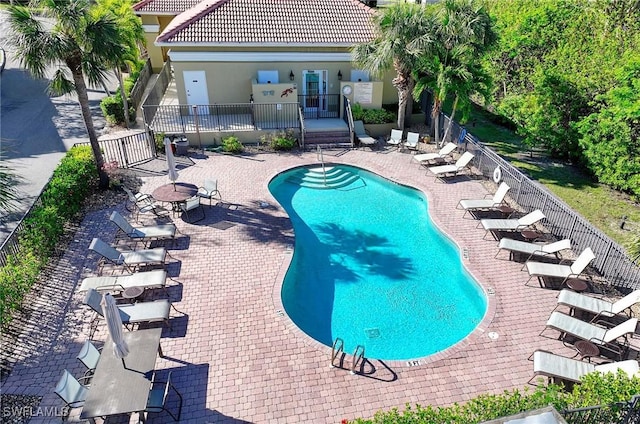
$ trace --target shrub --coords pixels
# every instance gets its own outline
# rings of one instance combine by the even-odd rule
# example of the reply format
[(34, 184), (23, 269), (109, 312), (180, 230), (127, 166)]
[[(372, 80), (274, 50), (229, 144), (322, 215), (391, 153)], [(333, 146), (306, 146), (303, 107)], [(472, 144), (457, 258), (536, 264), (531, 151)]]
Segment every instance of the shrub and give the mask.
[(634, 394), (640, 393), (640, 377), (629, 378), (623, 371), (615, 375), (611, 373), (606, 374), (592, 373), (582, 378), (582, 383), (574, 385), (572, 390), (567, 392), (560, 386), (553, 384), (537, 386), (532, 392), (526, 388), (522, 392), (518, 390), (508, 391), (496, 395), (488, 394), (481, 395), (464, 404), (454, 404), (448, 407), (414, 406), (406, 405), (405, 410), (401, 412), (396, 408), (389, 411), (380, 411), (375, 414), (373, 419), (357, 419), (350, 422), (360, 424), (390, 424), (394, 423), (413, 424), (471, 424), (495, 419), (551, 405), (558, 410), (571, 409), (629, 401)]
[[(119, 124), (124, 123), (124, 110), (120, 93), (119, 90), (117, 94), (105, 97), (101, 101), (100, 106), (106, 120), (111, 124)], [(129, 110), (129, 118), (130, 122), (135, 121), (136, 117), (136, 111), (131, 105), (131, 100), (128, 98)], [(126, 81), (125, 86), (126, 88)]]
[(290, 130), (276, 132), (271, 134), (262, 136), (261, 138), (261, 142), (268, 145), (272, 149), (278, 151), (290, 151), (296, 146), (297, 142), (293, 130), (289, 129)]
[(243, 144), (240, 141), (236, 136), (228, 136), (222, 139), (222, 143), (223, 151), (236, 154), (243, 152), (244, 148)]
[(395, 114), (384, 109), (365, 109), (358, 103), (351, 105), (352, 116), (354, 120), (360, 120), (367, 124), (378, 124), (393, 123), (397, 120)]
[(41, 196), (42, 203), (34, 207), (23, 223), (23, 228), (17, 233), (19, 250), (17, 254), (8, 256), (7, 265), (0, 269), (0, 326), (5, 327), (10, 322), (12, 313), (19, 308), (23, 298), (37, 279), (40, 272), (52, 254), (67, 222), (80, 211), (84, 200), (98, 185), (98, 175), (90, 146), (71, 148), (54, 172), (52, 177)]

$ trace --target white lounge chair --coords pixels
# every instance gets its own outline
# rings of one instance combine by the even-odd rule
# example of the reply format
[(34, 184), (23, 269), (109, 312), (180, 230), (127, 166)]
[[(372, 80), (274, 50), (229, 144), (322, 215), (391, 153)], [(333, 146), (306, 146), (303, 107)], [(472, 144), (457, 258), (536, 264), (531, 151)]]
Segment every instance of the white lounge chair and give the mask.
[(455, 176), (462, 172), (467, 168), (474, 156), (473, 154), (467, 151), (453, 164), (443, 165), (433, 167), (429, 167), (428, 170), (434, 174), (436, 178), (440, 179), (446, 177), (451, 176)]
[(528, 242), (506, 238), (502, 238), (498, 244), (499, 249), (495, 256), (496, 259), (502, 250), (509, 250), (511, 261), (515, 252), (528, 255), (527, 261), (534, 256), (546, 256), (553, 255), (557, 258), (560, 251), (571, 249), (571, 239), (565, 239), (546, 244), (541, 244)]
[[(126, 327), (130, 324), (137, 324), (141, 323), (163, 321), (168, 326), (171, 303), (165, 299), (161, 299), (149, 302), (140, 302), (133, 304), (127, 304), (117, 305), (123, 323)], [(103, 295), (93, 289), (89, 289), (86, 294), (84, 303), (96, 312), (97, 316), (102, 317), (103, 313), (101, 303)]]
[(510, 188), (506, 183), (502, 182), (491, 199), (461, 199), (456, 208), (465, 210), (463, 217), (469, 212), (493, 210), (503, 205), (506, 195)]
[(363, 121), (357, 120), (359, 121), (354, 121), (354, 132), (360, 146), (367, 146), (372, 147), (377, 145), (377, 140), (369, 135), (365, 130)]
[(168, 224), (134, 227), (119, 213), (117, 211), (113, 211), (110, 217), (110, 221), (114, 223), (118, 227), (120, 231), (130, 239), (136, 241), (141, 241), (146, 243), (155, 240), (170, 239), (174, 239), (177, 229), (174, 224)]
[(545, 216), (541, 210), (534, 210), (526, 215), (517, 219), (481, 219), (480, 224), (485, 230), (485, 237), (488, 232), (502, 231), (507, 231), (511, 232), (524, 230), (535, 224), (545, 218)]
[(121, 292), (130, 287), (141, 287), (147, 289), (166, 288), (167, 271), (162, 269), (148, 271), (138, 272), (128, 275), (101, 276), (95, 277), (88, 277), (83, 279), (78, 292), (84, 292), (91, 289), (101, 292)]
[[(634, 334), (638, 323), (638, 318), (631, 318), (612, 328), (607, 328), (581, 320), (572, 316), (562, 313), (558, 311), (554, 311), (547, 322), (546, 327), (541, 333), (550, 328), (559, 331), (562, 336), (567, 334), (583, 340), (589, 341), (595, 344), (600, 348), (603, 348), (615, 353), (621, 358), (629, 345), (628, 336)], [(617, 342), (621, 337), (623, 339), (621, 343)]]
[(408, 132), (407, 135), (404, 145), (407, 149), (412, 150), (417, 150), (419, 141), (419, 133), (412, 132)]
[(595, 371), (603, 373), (623, 371), (630, 377), (638, 375), (640, 368), (637, 360), (628, 360), (601, 364), (597, 365), (570, 358), (563, 357), (544, 350), (538, 350), (533, 353), (533, 361), (534, 375), (529, 382), (537, 376), (542, 375), (549, 377), (574, 382), (579, 382), (582, 377)]
[(534, 277), (538, 278), (541, 288), (543, 285), (542, 279), (545, 277), (558, 278), (562, 278), (562, 284), (564, 284), (568, 278), (578, 278), (583, 272), (589, 264), (595, 257), (595, 255), (591, 249), (587, 246), (571, 265), (547, 263), (531, 261), (526, 262), (526, 268), (530, 275), (528, 282)]
[(640, 290), (636, 290), (614, 302), (572, 291), (567, 289), (562, 289), (558, 296), (558, 305), (569, 306), (572, 310), (577, 309), (595, 314), (594, 321), (601, 316), (606, 316), (611, 317), (626, 311), (630, 311), (631, 307), (640, 302)]
[(433, 153), (416, 154), (418, 155), (413, 156), (413, 160), (417, 161), (420, 165), (426, 165), (431, 164), (436, 161), (446, 161), (457, 148), (456, 144), (450, 141), (437, 152)]
[(401, 147), (403, 140), (403, 131), (399, 129), (392, 129), (391, 134), (389, 138), (386, 142), (388, 144), (394, 146), (399, 149)]
[(98, 269), (101, 270), (105, 263), (110, 263), (114, 265), (125, 266), (129, 271), (133, 271), (138, 267), (146, 265), (164, 265), (167, 254), (166, 248), (162, 247), (129, 251), (120, 251), (98, 238), (94, 238), (88, 248), (102, 256), (98, 265)]

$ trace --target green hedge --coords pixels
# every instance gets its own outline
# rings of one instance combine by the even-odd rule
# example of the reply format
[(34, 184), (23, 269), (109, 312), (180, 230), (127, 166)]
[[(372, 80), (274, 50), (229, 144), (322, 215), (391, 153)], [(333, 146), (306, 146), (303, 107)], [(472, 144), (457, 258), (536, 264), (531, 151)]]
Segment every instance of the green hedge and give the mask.
[[(581, 384), (576, 384), (571, 391), (564, 391), (562, 386), (552, 384), (538, 386), (534, 389), (521, 391), (514, 390), (495, 395), (485, 394), (477, 397), (464, 404), (455, 404), (447, 407), (415, 406), (407, 405), (403, 412), (395, 408), (389, 411), (380, 411), (370, 419), (357, 419), (353, 421), (342, 420), (343, 423), (372, 424), (474, 424), (552, 405), (559, 411), (566, 409), (573, 409), (591, 406), (604, 405), (629, 401), (633, 395), (640, 393), (640, 377), (629, 378), (624, 372), (619, 372), (618, 375), (593, 373), (584, 377)], [(602, 422), (616, 422), (614, 416)]]
[(20, 253), (9, 256), (6, 266), (0, 268), (0, 326), (5, 329), (14, 311), (20, 307), (23, 298), (38, 278), (40, 272), (47, 263), (64, 231), (65, 224), (81, 210), (85, 198), (97, 188), (98, 178), (97, 171), (90, 146), (72, 148), (61, 161), (41, 197), (42, 204), (34, 208), (24, 222), (24, 227), (18, 235)]

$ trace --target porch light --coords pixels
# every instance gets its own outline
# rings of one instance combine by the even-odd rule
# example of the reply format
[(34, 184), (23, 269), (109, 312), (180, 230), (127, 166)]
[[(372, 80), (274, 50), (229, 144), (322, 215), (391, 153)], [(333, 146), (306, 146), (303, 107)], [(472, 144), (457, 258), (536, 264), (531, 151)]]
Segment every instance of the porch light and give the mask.
[(292, 70), (290, 70), (290, 72), (289, 77), (291, 81), (294, 81), (295, 76)]
[(337, 75), (338, 79), (338, 80), (342, 80), (342, 75), (341, 70), (339, 70)]

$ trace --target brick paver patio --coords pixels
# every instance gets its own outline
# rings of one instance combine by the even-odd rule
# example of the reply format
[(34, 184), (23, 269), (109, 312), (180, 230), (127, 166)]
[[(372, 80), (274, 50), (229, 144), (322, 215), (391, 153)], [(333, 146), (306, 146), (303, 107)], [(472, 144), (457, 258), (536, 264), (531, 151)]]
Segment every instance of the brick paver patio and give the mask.
[[(467, 400), (479, 394), (525, 387), (532, 374), (532, 363), (527, 359), (535, 349), (547, 349), (564, 355), (575, 353), (556, 340), (539, 335), (556, 303), (557, 292), (523, 284), (528, 278), (520, 263), (496, 259), (497, 241), (483, 238), (484, 230), (476, 228), (477, 222), (454, 208), (461, 198), (481, 198), (488, 192), (479, 180), (460, 177), (448, 183), (437, 182), (405, 154), (394, 152), (353, 151), (324, 153), (326, 162), (353, 164), (421, 190), (428, 196), (430, 214), (437, 225), (468, 253), (464, 264), (489, 294), (489, 312), (477, 330), (455, 347), (415, 363), (370, 360), (366, 375), (351, 375), (344, 369), (329, 367), (330, 349), (315, 342), (298, 330), (282, 311), (278, 290), (292, 250), (294, 235), (287, 216), (268, 191), (267, 184), (277, 173), (298, 165), (317, 164), (316, 153), (289, 154), (221, 155), (192, 154), (193, 165), (181, 170), (179, 180), (201, 185), (205, 178), (217, 178), (224, 202), (210, 209), (205, 202), (206, 219), (191, 225), (179, 218), (173, 219), (182, 234), (175, 246), (170, 246), (169, 293), (176, 309), (171, 312), (171, 328), (164, 329), (161, 344), (167, 358), (158, 358), (156, 368), (172, 370), (176, 386), (184, 397), (183, 423), (339, 423), (343, 419), (372, 416), (378, 410), (418, 403), (442, 406)], [(96, 236), (112, 242), (116, 228), (107, 220), (112, 208), (88, 215), (58, 265), (47, 272), (48, 287), (30, 300), (39, 306), (19, 338), (14, 369), (2, 385), (2, 393), (44, 396), (40, 407), (60, 407), (62, 403), (52, 391), (64, 367), (78, 377), (84, 371), (75, 356), (88, 335), (92, 313), (82, 304), (83, 296), (77, 292), (79, 280), (96, 272), (97, 256), (88, 252), (89, 241)], [(143, 193), (168, 182), (165, 175), (144, 177)], [(152, 414), (149, 422), (172, 422), (168, 414)], [(100, 342), (106, 340), (106, 328), (102, 322), (94, 338)], [(35, 417), (31, 422), (55, 422), (51, 417)], [(74, 409), (68, 421), (78, 422), (79, 409)]]

